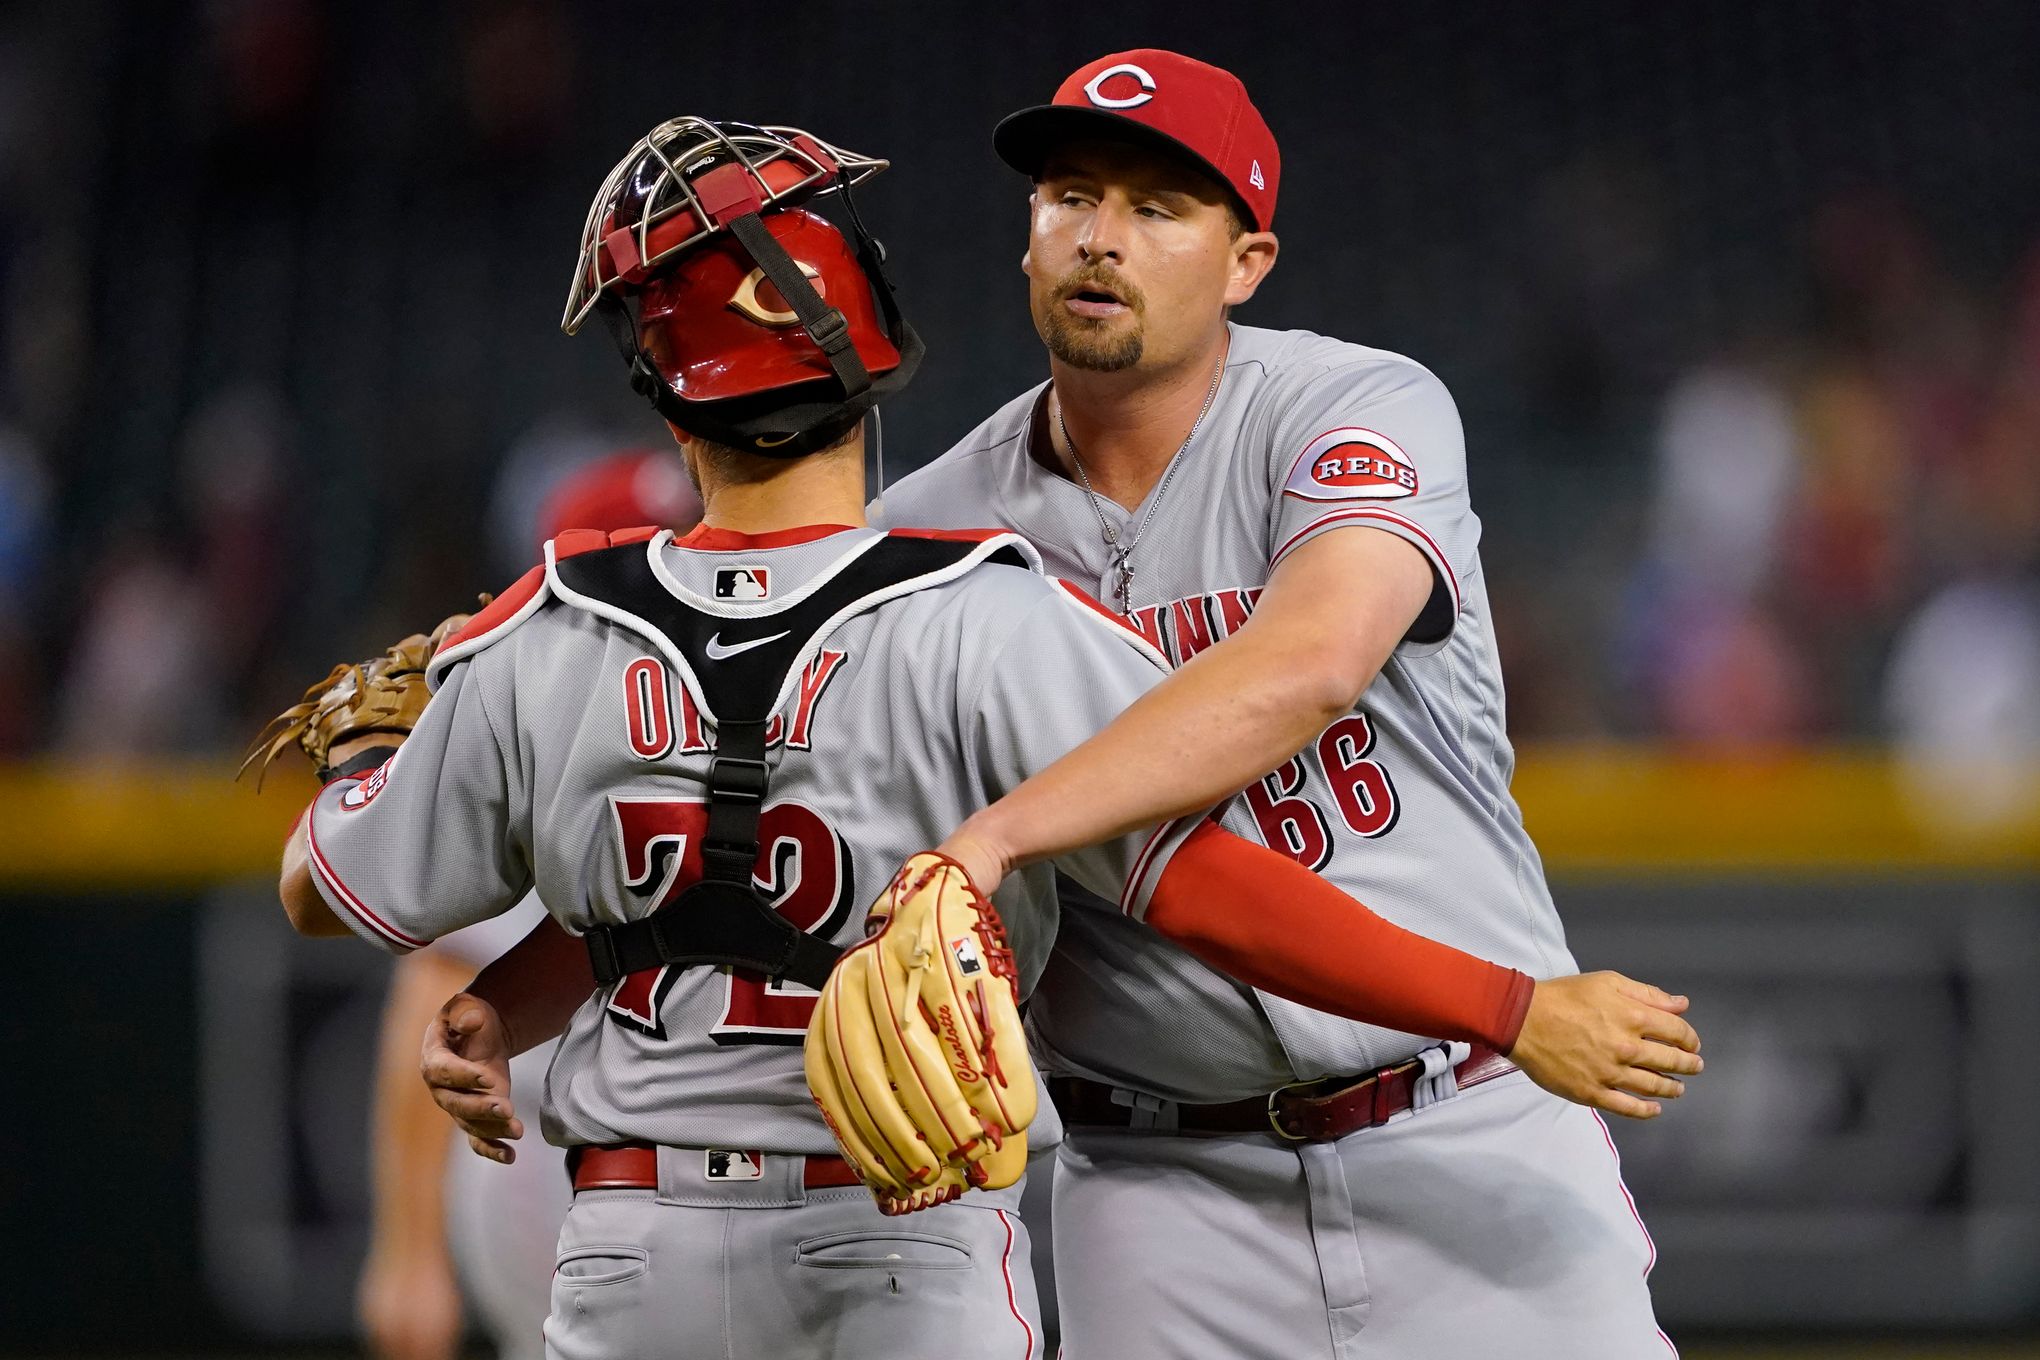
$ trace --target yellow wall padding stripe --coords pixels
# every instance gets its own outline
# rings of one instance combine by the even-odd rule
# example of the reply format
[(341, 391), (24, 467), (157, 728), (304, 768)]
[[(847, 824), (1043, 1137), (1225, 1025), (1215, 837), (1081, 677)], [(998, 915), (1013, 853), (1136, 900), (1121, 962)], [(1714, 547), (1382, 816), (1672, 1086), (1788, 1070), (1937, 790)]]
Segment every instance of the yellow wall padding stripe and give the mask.
[(1731, 872), (1802, 873), (1954, 872), (2023, 875), (2040, 871), (2040, 768), (1916, 768), (1879, 751), (1842, 749), (1733, 757), (1682, 755), (1646, 747), (1541, 747), (1522, 754), (1513, 788), (1528, 828), (1553, 872), (1573, 875)]
[[(1636, 875), (1715, 873), (1807, 874), (1907, 872), (2010, 875), (2040, 874), (2040, 771), (1923, 777), (1875, 751), (1833, 750), (1766, 757), (1697, 757), (1638, 747), (1537, 747), (1522, 752), (1514, 788), (1529, 828), (1553, 874)], [(236, 877), (274, 873), (283, 839), (315, 786), (309, 774), (287, 761), (277, 767), (258, 796), (250, 782), (232, 783), (230, 762), (209, 759), (114, 765), (41, 762), (0, 767), (0, 890), (189, 889)]]
[(317, 786), (303, 761), (278, 763), (257, 795), (252, 777), (233, 783), (234, 762), (223, 760), (179, 760), (115, 765), (53, 762), (0, 766), (0, 889), (189, 889), (251, 874), (276, 873), (284, 839)]

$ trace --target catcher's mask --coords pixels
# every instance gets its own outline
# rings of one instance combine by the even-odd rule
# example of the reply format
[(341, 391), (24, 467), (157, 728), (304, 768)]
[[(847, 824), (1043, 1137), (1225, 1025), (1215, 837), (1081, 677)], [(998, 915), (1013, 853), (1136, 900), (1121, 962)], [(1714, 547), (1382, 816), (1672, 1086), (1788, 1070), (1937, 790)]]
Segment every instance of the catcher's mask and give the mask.
[[(850, 188), (889, 164), (837, 148), (797, 129), (682, 117), (654, 127), (612, 170), (591, 205), (562, 327), (573, 335), (592, 312), (601, 316), (631, 370), (631, 384), (669, 421), (689, 434), (731, 447), (774, 457), (800, 457), (841, 440), (878, 402), (906, 385), (922, 355), (922, 344), (900, 313), (883, 269), (883, 248), (859, 219)], [(854, 241), (802, 204), (826, 194), (841, 195)]]

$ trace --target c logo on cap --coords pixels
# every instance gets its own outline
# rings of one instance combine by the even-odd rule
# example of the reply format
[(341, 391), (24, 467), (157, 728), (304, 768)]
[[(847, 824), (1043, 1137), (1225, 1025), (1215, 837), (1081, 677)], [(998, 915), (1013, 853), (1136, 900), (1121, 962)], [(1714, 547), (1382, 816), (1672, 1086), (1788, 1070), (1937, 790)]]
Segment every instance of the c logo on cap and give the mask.
[[(1089, 101), (1099, 107), (1121, 109), (1139, 106), (1153, 99), (1156, 84), (1152, 76), (1140, 66), (1130, 63), (1123, 63), (1108, 68), (1095, 75), (1083, 88), (1083, 92)], [(1100, 92), (1105, 81), (1117, 75), (1129, 75), (1137, 81), (1141, 92), (1122, 98), (1109, 97)]]
[[(764, 270), (760, 267), (752, 270), (740, 283), (726, 305), (759, 325), (776, 328), (788, 327), (798, 323), (798, 314), (789, 308), (782, 310), (769, 308), (759, 299), (757, 290), (766, 280)], [(819, 269), (801, 261), (795, 261), (804, 277), (815, 281), (816, 293), (826, 296)]]

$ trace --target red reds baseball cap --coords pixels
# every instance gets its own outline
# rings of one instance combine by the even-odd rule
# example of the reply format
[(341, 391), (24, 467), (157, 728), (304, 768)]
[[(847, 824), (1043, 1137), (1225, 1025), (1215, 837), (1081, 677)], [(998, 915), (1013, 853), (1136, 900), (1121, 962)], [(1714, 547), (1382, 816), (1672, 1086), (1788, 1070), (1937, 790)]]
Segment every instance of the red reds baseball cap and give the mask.
[(1134, 141), (1156, 145), (1181, 155), (1234, 192), (1244, 210), (1250, 230), (1269, 230), (1275, 209), (1280, 169), (1279, 152), (1273, 136), (1237, 76), (1214, 66), (1161, 49), (1138, 49), (1104, 56), (1078, 69), (1061, 84), (1052, 103), (1022, 110), (1005, 118), (994, 131), (994, 148), (1003, 160), (1023, 173), (1037, 177), (1049, 153), (1058, 145), (1086, 137)]

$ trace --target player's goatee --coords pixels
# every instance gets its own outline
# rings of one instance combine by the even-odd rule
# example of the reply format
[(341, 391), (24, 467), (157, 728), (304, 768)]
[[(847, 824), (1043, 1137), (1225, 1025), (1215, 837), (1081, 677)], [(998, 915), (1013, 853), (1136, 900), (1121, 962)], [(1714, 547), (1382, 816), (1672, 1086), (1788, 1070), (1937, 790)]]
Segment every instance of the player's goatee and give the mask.
[[(1072, 272), (1058, 283), (1036, 316), (1038, 332), (1053, 356), (1072, 367), (1101, 372), (1115, 372), (1137, 365), (1144, 352), (1144, 336), (1140, 323), (1146, 301), (1138, 289), (1106, 269), (1089, 265)], [(1108, 321), (1075, 316), (1062, 305), (1069, 298), (1090, 289), (1106, 291), (1125, 305), (1134, 318), (1134, 326), (1115, 332)]]

